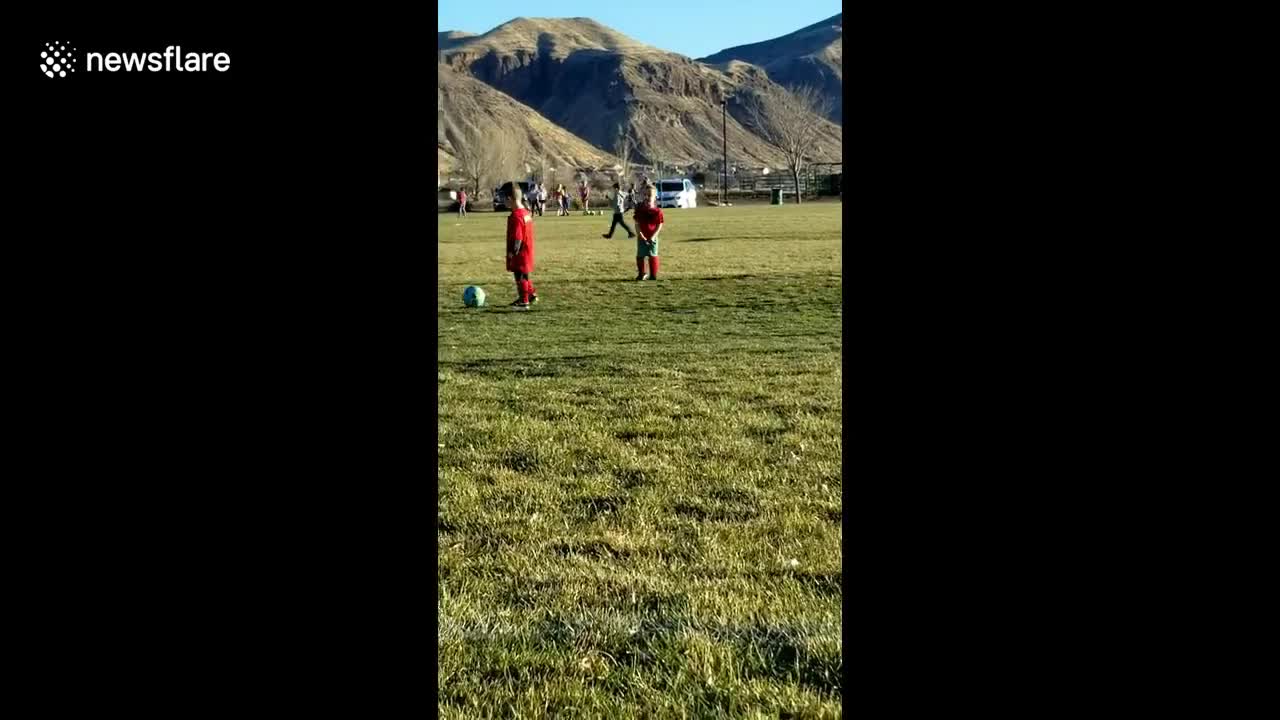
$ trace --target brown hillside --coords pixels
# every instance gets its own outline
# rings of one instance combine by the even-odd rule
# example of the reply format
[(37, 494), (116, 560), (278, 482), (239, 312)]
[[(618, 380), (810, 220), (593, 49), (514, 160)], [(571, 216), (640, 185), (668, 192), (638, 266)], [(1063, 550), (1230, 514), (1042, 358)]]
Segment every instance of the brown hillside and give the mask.
[(445, 31), (443, 32), (438, 32), (438, 48), (444, 49), (460, 41), (471, 37), (475, 37), (474, 34), (461, 31)]
[(533, 152), (544, 151), (557, 168), (572, 168), (613, 166), (615, 158), (557, 126), (529, 107), (469, 76), (452, 71), (438, 64), (438, 143), (443, 146), (444, 156), (438, 155), (438, 161), (446, 163), (451, 169), (455, 144), (463, 141), (465, 129), (493, 130), (514, 135), (520, 144)]
[(833, 101), (833, 111), (830, 117), (838, 123), (842, 123), (842, 13), (786, 35), (766, 41), (726, 49), (702, 59), (702, 62), (718, 66), (733, 60), (750, 63), (764, 68), (772, 80), (784, 86), (811, 85), (817, 88)]
[[(648, 46), (588, 19), (516, 19), (484, 34), (458, 41), (442, 52), (444, 61), (454, 72), (468, 74), (530, 106), (551, 121), (599, 148), (611, 148), (620, 125), (635, 129), (640, 139), (640, 161), (709, 165), (721, 158), (721, 99), (728, 93), (746, 93), (777, 88), (765, 71), (741, 63), (718, 68), (699, 63), (687, 57)], [(741, 105), (730, 102), (728, 124), (730, 163), (777, 165), (780, 156), (738, 121), (747, 119)], [(841, 157), (842, 130), (835, 124), (820, 119), (824, 126), (819, 154), (825, 158)]]

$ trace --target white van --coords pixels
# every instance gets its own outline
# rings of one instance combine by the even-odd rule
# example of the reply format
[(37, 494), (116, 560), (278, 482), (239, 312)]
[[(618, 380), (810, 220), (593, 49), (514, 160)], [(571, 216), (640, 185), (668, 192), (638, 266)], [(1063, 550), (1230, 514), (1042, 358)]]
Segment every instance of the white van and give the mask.
[(660, 179), (657, 185), (657, 200), (659, 207), (668, 208), (696, 208), (696, 190), (691, 180), (686, 178)]

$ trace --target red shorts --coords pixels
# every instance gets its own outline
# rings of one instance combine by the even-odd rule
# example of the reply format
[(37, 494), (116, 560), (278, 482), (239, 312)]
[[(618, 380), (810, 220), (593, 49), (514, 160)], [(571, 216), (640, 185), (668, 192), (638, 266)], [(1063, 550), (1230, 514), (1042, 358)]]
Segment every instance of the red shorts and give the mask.
[(507, 270), (510, 272), (531, 273), (533, 268), (533, 258), (530, 253), (521, 252), (507, 259)]

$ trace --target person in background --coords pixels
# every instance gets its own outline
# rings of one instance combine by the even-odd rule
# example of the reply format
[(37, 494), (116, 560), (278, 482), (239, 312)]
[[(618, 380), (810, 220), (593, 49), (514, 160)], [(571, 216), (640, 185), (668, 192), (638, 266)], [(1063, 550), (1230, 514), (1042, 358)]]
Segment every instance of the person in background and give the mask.
[(583, 179), (579, 189), (579, 193), (583, 210), (585, 215), (589, 210), (589, 188), (587, 182)]
[(459, 217), (461, 218), (466, 216), (467, 194), (464, 187), (460, 189), (457, 195), (457, 199), (459, 204), (458, 209)]
[(625, 221), (623, 213), (625, 213), (627, 193), (621, 189), (619, 183), (613, 183), (614, 194), (613, 199), (613, 214), (612, 223), (609, 232), (601, 236), (604, 238), (611, 239), (615, 228), (619, 225), (628, 232), (628, 238), (634, 238), (634, 233)]

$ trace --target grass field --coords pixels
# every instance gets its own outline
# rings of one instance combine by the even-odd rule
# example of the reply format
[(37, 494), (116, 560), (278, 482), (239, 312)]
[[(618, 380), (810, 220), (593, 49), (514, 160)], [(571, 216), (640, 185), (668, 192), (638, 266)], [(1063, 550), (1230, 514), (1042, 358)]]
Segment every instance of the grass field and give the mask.
[[(534, 279), (541, 301), (527, 313), (509, 309), (515, 286), (503, 266), (505, 213), (439, 216), (438, 355), (438, 686), (441, 717), (837, 717), (841, 715), (841, 204), (666, 210), (661, 280), (635, 283), (634, 244), (622, 231), (605, 241), (609, 216), (538, 217)], [(488, 291), (490, 307), (465, 309), (461, 293), (471, 283)]]

